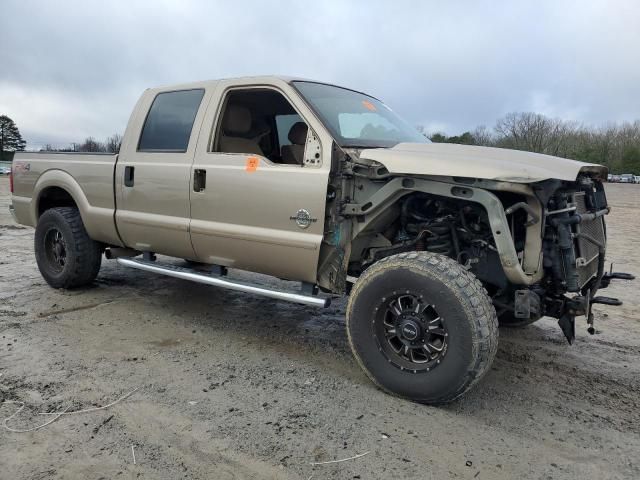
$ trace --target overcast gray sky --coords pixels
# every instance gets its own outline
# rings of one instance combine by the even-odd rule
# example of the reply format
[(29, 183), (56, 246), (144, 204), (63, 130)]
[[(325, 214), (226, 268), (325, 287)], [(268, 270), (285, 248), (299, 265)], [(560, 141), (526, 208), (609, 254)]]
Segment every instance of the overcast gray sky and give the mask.
[(483, 123), (492, 127), (496, 119), (510, 111), (531, 111), (597, 125), (640, 118), (640, 0), (524, 1), (297, 1), (287, 2), (241, 1), (59, 1), (1, 0), (0, 113), (13, 117), (32, 149), (48, 142), (60, 147), (91, 135), (101, 140), (114, 132), (124, 132), (129, 113), (141, 91), (150, 86), (214, 78), (272, 73), (307, 77), (352, 87), (376, 95), (413, 124), (454, 135)]

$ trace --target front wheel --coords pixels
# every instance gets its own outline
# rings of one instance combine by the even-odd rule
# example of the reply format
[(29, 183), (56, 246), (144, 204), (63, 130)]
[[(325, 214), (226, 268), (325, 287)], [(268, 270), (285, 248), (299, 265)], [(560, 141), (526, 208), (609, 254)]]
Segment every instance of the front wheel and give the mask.
[(487, 373), (495, 356), (498, 342), (498, 324), (494, 307), (485, 290), (475, 276), (450, 258), (429, 252), (408, 252), (384, 258), (365, 271), (360, 277), (352, 290), (347, 308), (347, 332), (354, 355), (361, 366), (373, 382), (386, 391), (421, 403), (438, 404), (450, 402), (461, 396)]
[(99, 243), (91, 239), (86, 231), (79, 212), (77, 208), (67, 207), (60, 207), (47, 210), (40, 216), (36, 229), (34, 243), (37, 265), (43, 277), (49, 285), (55, 288), (73, 288), (89, 284), (95, 279), (100, 268), (102, 251)]

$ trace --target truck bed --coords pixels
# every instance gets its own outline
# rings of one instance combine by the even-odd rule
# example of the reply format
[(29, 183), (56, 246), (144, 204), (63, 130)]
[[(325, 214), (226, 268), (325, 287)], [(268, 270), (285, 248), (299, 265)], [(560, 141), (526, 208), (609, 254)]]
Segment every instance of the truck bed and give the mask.
[(102, 153), (32, 152), (17, 152), (13, 161), (13, 189), (12, 205), (15, 217), (19, 223), (34, 226), (47, 198), (58, 195), (65, 195), (60, 191), (63, 187), (77, 204), (87, 231), (93, 239), (114, 245), (122, 245), (117, 233), (114, 218), (115, 207), (114, 186), (113, 181), (104, 181), (109, 178), (113, 179), (118, 155)]

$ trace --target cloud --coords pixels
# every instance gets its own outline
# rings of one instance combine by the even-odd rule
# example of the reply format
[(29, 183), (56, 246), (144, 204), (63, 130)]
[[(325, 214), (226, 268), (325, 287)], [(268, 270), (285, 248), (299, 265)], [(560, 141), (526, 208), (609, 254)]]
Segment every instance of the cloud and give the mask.
[(383, 100), (412, 124), (443, 127), (450, 135), (483, 124), (492, 125), (498, 117), (510, 111), (534, 110), (587, 123), (630, 120), (640, 117), (640, 64), (635, 58), (640, 48), (640, 4), (635, 0), (484, 2), (339, 1), (221, 2), (195, 1), (94, 1), (38, 2), (30, 0), (3, 0), (3, 28), (0, 55), (0, 111), (14, 118), (31, 146), (44, 141), (62, 145), (90, 134), (100, 138), (114, 132), (122, 132), (137, 96), (147, 87), (178, 82), (244, 75), (279, 73), (324, 80), (367, 91)]
[(31, 146), (41, 146), (47, 144), (67, 144), (73, 141), (78, 142), (91, 135), (101, 140), (114, 132), (123, 132), (130, 112), (125, 111), (117, 104), (110, 103), (108, 97), (93, 94), (81, 96), (44, 87), (40, 88), (30, 88), (8, 83), (0, 82), (0, 111), (9, 113), (29, 142)]

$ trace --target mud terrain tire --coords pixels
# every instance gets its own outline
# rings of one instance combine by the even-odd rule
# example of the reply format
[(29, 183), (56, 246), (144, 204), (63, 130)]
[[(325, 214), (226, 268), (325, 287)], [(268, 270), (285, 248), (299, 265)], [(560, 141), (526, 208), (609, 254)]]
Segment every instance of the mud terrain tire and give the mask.
[(95, 279), (100, 269), (102, 252), (100, 244), (89, 237), (87, 233), (77, 208), (69, 207), (60, 207), (47, 210), (40, 216), (36, 229), (34, 242), (37, 265), (43, 277), (51, 287), (68, 289), (89, 284)]
[[(493, 305), (481, 283), (458, 263), (442, 255), (426, 252), (407, 252), (385, 258), (368, 268), (356, 282), (350, 296), (346, 313), (348, 338), (353, 352), (359, 364), (374, 383), (387, 392), (422, 403), (439, 404), (451, 402), (465, 393), (488, 372), (496, 353), (498, 342), (498, 323)], [(420, 349), (420, 341), (429, 345), (424, 352)], [(435, 333), (439, 338), (430, 334), (431, 327)], [(415, 335), (417, 331), (425, 336)], [(401, 352), (396, 352), (398, 344)]]

